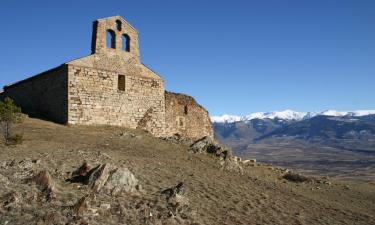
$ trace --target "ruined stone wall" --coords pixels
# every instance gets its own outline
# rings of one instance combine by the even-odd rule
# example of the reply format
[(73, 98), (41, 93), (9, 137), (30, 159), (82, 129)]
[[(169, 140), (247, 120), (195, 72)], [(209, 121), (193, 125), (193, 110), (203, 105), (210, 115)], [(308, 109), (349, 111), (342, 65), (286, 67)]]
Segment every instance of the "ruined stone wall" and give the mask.
[[(165, 123), (164, 82), (160, 79), (154, 79), (152, 77), (130, 72), (135, 70), (125, 71), (113, 71), (76, 65), (69, 65), (69, 124), (78, 124), (91, 125), (96, 124), (122, 126), (133, 128), (141, 128), (149, 131), (156, 136), (163, 136)], [(118, 75), (125, 75), (125, 90), (123, 91), (118, 89)]]
[(178, 94), (169, 92), (165, 92), (166, 121), (166, 131), (169, 137), (170, 136), (177, 134), (189, 139), (196, 140), (206, 136), (209, 136), (213, 138), (213, 128), (207, 111), (195, 101), (192, 97), (182, 94)]
[(67, 67), (64, 65), (19, 82), (5, 87), (1, 98), (9, 97), (12, 98), (19, 107), (21, 107), (23, 113), (27, 114), (32, 117), (50, 120), (55, 122), (66, 123), (68, 115), (67, 114)]

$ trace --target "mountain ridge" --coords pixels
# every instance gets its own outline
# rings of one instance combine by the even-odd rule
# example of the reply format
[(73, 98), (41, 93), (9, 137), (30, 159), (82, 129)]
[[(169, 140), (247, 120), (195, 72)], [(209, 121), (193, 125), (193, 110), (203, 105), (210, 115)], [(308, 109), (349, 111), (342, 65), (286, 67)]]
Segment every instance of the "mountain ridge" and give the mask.
[(313, 117), (320, 116), (328, 116), (341, 117), (345, 116), (356, 117), (371, 115), (375, 114), (375, 110), (366, 110), (344, 111), (330, 110), (326, 110), (319, 112), (299, 112), (288, 109), (281, 111), (259, 112), (252, 113), (248, 115), (243, 116), (224, 114), (220, 116), (211, 116), (211, 121), (214, 123), (229, 123), (243, 121), (249, 121), (255, 119), (277, 119), (295, 121), (300, 121), (305, 119), (309, 119)]

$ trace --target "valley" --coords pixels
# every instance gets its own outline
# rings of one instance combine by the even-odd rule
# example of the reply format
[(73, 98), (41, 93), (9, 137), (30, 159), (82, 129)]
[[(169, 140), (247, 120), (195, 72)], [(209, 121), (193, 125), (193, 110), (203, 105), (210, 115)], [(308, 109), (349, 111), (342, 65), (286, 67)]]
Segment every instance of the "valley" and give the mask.
[[(300, 113), (276, 114), (268, 113), (275, 116), (255, 118), (249, 120), (243, 119), (238, 121), (228, 122), (215, 122), (214, 126), (216, 137), (219, 142), (232, 148), (235, 154), (244, 158), (256, 158), (259, 162), (268, 163), (295, 170), (307, 174), (334, 177), (340, 179), (351, 180), (349, 179), (369, 181), (375, 180), (375, 116), (371, 114), (367, 115), (350, 113), (344, 114), (332, 113), (332, 110), (330, 115), (320, 115), (304, 118)], [(296, 115), (300, 117), (292, 117)]]

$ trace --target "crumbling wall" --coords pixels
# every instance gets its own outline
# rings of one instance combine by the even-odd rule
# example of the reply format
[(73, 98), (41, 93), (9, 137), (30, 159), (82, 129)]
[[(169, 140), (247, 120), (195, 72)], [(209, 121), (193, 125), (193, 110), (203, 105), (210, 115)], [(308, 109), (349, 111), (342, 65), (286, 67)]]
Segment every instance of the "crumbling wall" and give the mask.
[(179, 94), (170, 92), (165, 92), (166, 124), (166, 132), (168, 136), (171, 136), (177, 134), (185, 138), (196, 140), (206, 136), (213, 138), (213, 128), (207, 111), (201, 106), (191, 97), (183, 94)]
[[(162, 136), (164, 131), (165, 121), (164, 84), (161, 79), (157, 79), (137, 73), (132, 73), (133, 70), (119, 72), (106, 70), (97, 68), (91, 68), (74, 65), (69, 65), (69, 124), (100, 125), (111, 125), (146, 129), (156, 136)], [(125, 76), (125, 90), (118, 90), (118, 75)]]
[(3, 98), (8, 97), (12, 98), (17, 106), (21, 107), (23, 113), (28, 114), (29, 116), (61, 123), (66, 123), (68, 118), (67, 109), (67, 67), (63, 65), (61, 66), (50, 70), (25, 80), (4, 87), (4, 91), (1, 96)]

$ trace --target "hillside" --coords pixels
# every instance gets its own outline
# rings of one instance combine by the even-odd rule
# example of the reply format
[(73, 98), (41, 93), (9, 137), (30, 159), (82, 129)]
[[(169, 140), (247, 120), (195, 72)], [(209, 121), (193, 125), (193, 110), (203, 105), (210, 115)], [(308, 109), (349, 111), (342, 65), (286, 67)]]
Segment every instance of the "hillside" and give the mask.
[[(297, 224), (375, 224), (375, 182), (347, 182), (317, 178), (308, 182), (296, 183), (284, 179), (285, 171), (269, 165), (243, 166), (243, 173), (223, 170), (217, 158), (207, 154), (190, 153), (188, 146), (181, 143), (158, 139), (143, 131), (123, 129), (118, 127), (90, 127), (82, 126), (68, 127), (34, 119), (27, 119), (24, 123), (16, 127), (16, 133), (23, 133), (25, 139), (22, 145), (11, 147), (0, 145), (0, 224), (160, 224), (185, 224), (206, 225)], [(130, 192), (115, 195), (100, 191), (94, 191), (85, 184), (68, 182), (72, 177), (72, 173), (85, 162), (93, 167), (105, 164), (120, 168), (128, 168), (139, 182), (136, 188)], [(47, 171), (50, 175), (47, 180), (53, 180), (53, 187), (41, 188), (32, 182), (39, 184), (34, 178), (41, 171)], [(184, 190), (175, 202), (170, 202), (170, 196), (165, 197), (165, 190), (176, 185), (182, 182)]]

